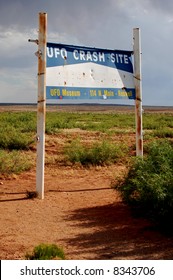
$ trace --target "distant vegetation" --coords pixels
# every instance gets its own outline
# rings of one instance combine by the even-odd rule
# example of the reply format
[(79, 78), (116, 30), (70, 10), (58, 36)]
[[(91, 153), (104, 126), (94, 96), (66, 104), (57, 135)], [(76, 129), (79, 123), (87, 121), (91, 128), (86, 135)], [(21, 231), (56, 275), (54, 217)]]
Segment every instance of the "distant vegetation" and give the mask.
[[(51, 139), (52, 136), (58, 137), (63, 134), (64, 142), (61, 147), (61, 158), (61, 165), (63, 160), (66, 165), (68, 160), (73, 163), (78, 162), (83, 165), (97, 165), (112, 164), (119, 160), (124, 161), (124, 165), (135, 153), (135, 117), (134, 113), (113, 113), (107, 112), (101, 113), (53, 112), (47, 112), (46, 117), (46, 134), (50, 137), (46, 145), (49, 146), (49, 141), (56, 141)], [(30, 112), (0, 112), (0, 174), (4, 174), (19, 173), (29, 169), (35, 164), (33, 160), (36, 153), (36, 140), (35, 142), (37, 119), (36, 112)], [(144, 135), (144, 143), (148, 143), (158, 139), (167, 139), (172, 140), (173, 136), (172, 127), (173, 129), (173, 119), (172, 114), (166, 113), (144, 113), (143, 117)], [(86, 139), (80, 139), (80, 131), (86, 131), (93, 134), (93, 141), (86, 143)], [(79, 129), (78, 139), (69, 136), (66, 132), (72, 130)], [(47, 162), (54, 164), (58, 164), (58, 155), (52, 162), (50, 156)], [(134, 142), (128, 141), (128, 135), (134, 135)]]
[(60, 129), (67, 129), (78, 128), (83, 130), (94, 131), (107, 132), (110, 130), (117, 128), (126, 129), (130, 127), (130, 129), (135, 129), (134, 114), (122, 114), (102, 113), (104, 114), (98, 113), (70, 113), (64, 112), (60, 113), (52, 112), (48, 112), (47, 114), (46, 127), (46, 133), (55, 134), (53, 133), (59, 132)]

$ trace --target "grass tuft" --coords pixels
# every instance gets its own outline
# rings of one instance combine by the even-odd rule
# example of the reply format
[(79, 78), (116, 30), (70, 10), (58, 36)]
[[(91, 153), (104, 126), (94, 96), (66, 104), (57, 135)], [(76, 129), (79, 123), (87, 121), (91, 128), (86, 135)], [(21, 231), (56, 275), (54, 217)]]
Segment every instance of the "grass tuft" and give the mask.
[(68, 160), (73, 163), (80, 163), (83, 165), (100, 165), (109, 164), (117, 162), (118, 159), (124, 155), (123, 151), (124, 147), (123, 145), (117, 145), (113, 144), (108, 141), (105, 140), (100, 143), (101, 142), (98, 142), (94, 143), (91, 147), (87, 147), (83, 144), (81, 144), (80, 140), (74, 140), (70, 145), (65, 148), (65, 153), (67, 157)]
[(24, 171), (30, 170), (31, 166), (32, 168), (31, 158), (27, 155), (20, 151), (13, 151), (9, 152), (2, 150), (0, 150), (0, 174), (3, 175), (18, 174)]
[(25, 258), (28, 260), (51, 260), (56, 259), (63, 260), (65, 259), (65, 255), (63, 249), (58, 247), (57, 245), (53, 244), (41, 244), (37, 246), (36, 246), (31, 254), (26, 254)]

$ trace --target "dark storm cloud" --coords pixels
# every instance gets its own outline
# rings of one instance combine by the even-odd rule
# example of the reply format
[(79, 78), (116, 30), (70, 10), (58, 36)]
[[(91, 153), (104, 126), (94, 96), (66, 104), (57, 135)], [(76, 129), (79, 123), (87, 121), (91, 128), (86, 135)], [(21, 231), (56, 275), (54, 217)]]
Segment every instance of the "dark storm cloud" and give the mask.
[(104, 37), (104, 33), (111, 33), (112, 29), (117, 29), (118, 28), (117, 24), (110, 29), (111, 22), (116, 21), (119, 17), (121, 22), (121, 17), (125, 21), (124, 13), (119, 4), (122, 1), (106, 0), (95, 0), (97, 1), (89, 0), (85, 1), (77, 0), (55, 0), (39, 0), (35, 1), (19, 0), (14, 1), (12, 0), (1, 0), (0, 5), (0, 25), (5, 28), (10, 27), (16, 28), (22, 32), (31, 28), (37, 28), (38, 22), (38, 13), (45, 11), (48, 15), (48, 36), (50, 32), (56, 32), (61, 34), (65, 33), (66, 35), (71, 34), (80, 41), (85, 43), (85, 41), (94, 40), (97, 34), (101, 37)]
[[(123, 17), (123, 21), (128, 23), (128, 16), (130, 12), (135, 13), (135, 7), (139, 6), (151, 12), (157, 11), (158, 10), (163, 13), (172, 13), (173, 9), (173, 2), (169, 0), (142, 0), (138, 1), (134, 0), (128, 1), (130, 0), (88, 0), (84, 1), (80, 0), (42, 0), (14, 0), (0, 0), (0, 25), (7, 26), (15, 25), (22, 30), (25, 28), (32, 28), (36, 27), (38, 13), (43, 11), (48, 13), (49, 24), (48, 28), (52, 31), (59, 29), (62, 32), (67, 32), (67, 28), (75, 33), (78, 31), (85, 31), (89, 29), (92, 33), (94, 27), (99, 30), (99, 28), (107, 26), (114, 19), (117, 23), (116, 19), (120, 19), (120, 24)], [(112, 27), (116, 29), (116, 26)]]
[(172, 14), (173, 10), (173, 1), (169, 0), (163, 0), (165, 1), (159, 0), (149, 0), (145, 1), (143, 0), (144, 4), (146, 2), (148, 6), (152, 7), (152, 9), (157, 10), (158, 10), (163, 13), (165, 13)]
[(99, 15), (100, 21), (104, 14), (104, 13), (110, 9), (112, 4), (111, 0), (106, 0), (93, 1), (89, 0), (85, 1), (73, 0), (74, 1), (68, 0), (56, 0), (58, 1), (52, 0), (47, 1), (45, 0), (30, 1), (22, 0), (15, 0), (17, 1), (7, 0), (8, 1), (1, 0), (0, 5), (0, 16), (2, 25), (8, 25), (13, 24), (17, 25), (21, 28), (28, 25), (32, 27), (35, 25), (35, 18), (38, 13), (44, 11), (51, 15), (49, 19), (52, 24), (57, 23), (62, 27), (72, 21), (76, 22), (76, 26), (80, 27), (79, 19), (86, 23), (90, 24), (93, 19), (94, 21), (94, 14)]
[[(128, 26), (128, 32), (130, 31), (128, 15), (122, 0), (89, 0), (85, 1), (79, 0), (48, 0), (39, 0), (35, 1), (17, 0), (16, 1), (10, 0), (5, 1), (1, 0), (0, 5), (0, 25), (6, 28), (14, 28), (22, 32), (26, 32), (30, 29), (37, 29), (38, 23), (38, 13), (45, 11), (48, 15), (48, 41), (51, 33), (56, 33), (60, 35), (65, 34), (65, 37), (70, 39), (68, 43), (75, 44), (77, 40), (81, 44), (86, 44), (94, 46), (107, 47), (115, 47), (115, 36), (122, 26), (122, 36), (123, 34), (123, 25)], [(73, 36), (74, 41), (70, 40)], [(55, 41), (59, 41), (58, 37)]]
[[(37, 61), (34, 53), (38, 47), (34, 44), (27, 43), (29, 38), (33, 39), (37, 39), (38, 19), (38, 12), (46, 12), (48, 15), (48, 40), (61, 43), (87, 45), (97, 47), (124, 49), (132, 49), (132, 31), (134, 27), (140, 27), (142, 39), (142, 61), (144, 97), (144, 102), (150, 104), (159, 101), (159, 96), (163, 101), (163, 91), (170, 99), (172, 94), (169, 89), (171, 85), (172, 67), (172, 39), (170, 35), (173, 31), (173, 1), (167, 0), (69, 0), (0, 0), (0, 56), (1, 66), (0, 70), (8, 76), (8, 70), (11, 76), (15, 72), (15, 78), (21, 75), (20, 68), (30, 70), (35, 64), (35, 71), (37, 71)], [(11, 81), (7, 83), (0, 76), (1, 88), (3, 94), (3, 85), (10, 91)], [(32, 71), (28, 71), (31, 80), (36, 73), (32, 73)], [(22, 75), (19, 84), (24, 80)], [(28, 92), (32, 90), (28, 87)], [(5, 73), (2, 69), (5, 69)]]

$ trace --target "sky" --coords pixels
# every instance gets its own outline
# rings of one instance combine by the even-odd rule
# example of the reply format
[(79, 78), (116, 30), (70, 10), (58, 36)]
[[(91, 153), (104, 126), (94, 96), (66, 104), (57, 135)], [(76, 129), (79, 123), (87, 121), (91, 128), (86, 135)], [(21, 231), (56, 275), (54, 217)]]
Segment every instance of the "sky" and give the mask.
[[(143, 105), (160, 106), (173, 106), (173, 71), (172, 67), (173, 63), (173, 1), (167, 0), (59, 0), (0, 0), (0, 103), (6, 102), (15, 103), (37, 103), (37, 58), (34, 54), (37, 50), (37, 45), (33, 43), (29, 43), (28, 39), (38, 39), (38, 16), (39, 12), (47, 12), (48, 22), (47, 42), (51, 42), (111, 49), (129, 50), (133, 50), (133, 28), (140, 28), (141, 34), (142, 56), (142, 94)], [(116, 103), (126, 104), (122, 100)], [(128, 101), (131, 105), (133, 101)]]

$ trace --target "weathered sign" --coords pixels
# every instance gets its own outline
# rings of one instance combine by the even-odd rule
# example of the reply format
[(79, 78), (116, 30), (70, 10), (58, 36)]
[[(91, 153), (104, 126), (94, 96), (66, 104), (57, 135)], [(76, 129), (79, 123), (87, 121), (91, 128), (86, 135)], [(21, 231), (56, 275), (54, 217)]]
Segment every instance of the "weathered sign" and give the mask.
[(46, 86), (46, 93), (47, 99), (117, 99), (122, 98), (131, 99), (135, 99), (135, 90), (133, 72), (132, 55), (132, 51), (113, 50), (94, 48), (59, 44), (51, 43), (47, 43), (47, 53)]

